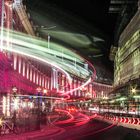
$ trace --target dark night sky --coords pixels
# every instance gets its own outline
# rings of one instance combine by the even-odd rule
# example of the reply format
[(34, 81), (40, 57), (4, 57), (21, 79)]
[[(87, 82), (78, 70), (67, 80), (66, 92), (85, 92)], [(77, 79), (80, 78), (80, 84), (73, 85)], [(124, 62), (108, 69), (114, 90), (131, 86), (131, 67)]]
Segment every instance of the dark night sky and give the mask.
[(30, 8), (33, 9), (38, 9), (43, 12), (45, 11), (45, 7), (49, 5), (50, 6), (55, 7), (61, 10), (66, 13), (70, 14), (75, 17), (83, 20), (97, 28), (107, 35), (112, 39), (113, 37), (114, 32), (113, 31), (115, 26), (117, 15), (118, 14), (112, 14), (108, 13), (109, 6), (110, 4), (110, 0), (40, 0), (30, 0)]
[[(35, 20), (35, 16), (34, 15), (33, 20), (36, 24), (43, 25), (47, 25), (48, 27), (53, 26), (53, 24), (48, 22), (47, 20), (49, 16), (50, 16), (53, 21), (54, 24), (56, 22), (55, 21), (61, 25), (61, 26), (65, 26), (67, 28), (71, 27), (71, 30), (76, 30), (80, 33), (85, 34), (88, 36), (95, 35), (99, 33), (103, 34), (105, 42), (105, 43), (101, 45), (101, 47), (97, 45), (95, 48), (98, 47), (101, 51), (104, 54), (103, 57), (97, 59), (98, 58), (92, 58), (92, 59), (95, 63), (96, 59), (101, 65), (102, 62), (108, 70), (113, 72), (113, 64), (109, 59), (109, 53), (110, 47), (113, 41), (114, 35), (114, 29), (116, 24), (117, 14), (112, 14), (108, 13), (109, 6), (110, 4), (110, 0), (27, 0), (26, 4), (29, 11), (35, 11), (37, 14), (42, 16), (36, 16), (43, 19), (44, 17), (44, 20)], [(81, 52), (85, 55), (86, 55), (90, 54), (90, 50), (86, 50), (87, 52), (88, 53), (84, 54), (85, 50), (83, 51), (82, 49), (78, 48), (79, 52)], [(48, 17), (45, 16), (47, 15)]]
[(104, 32), (111, 36), (113, 34), (112, 30), (114, 27), (115, 22), (116, 20), (116, 16), (109, 14), (108, 13), (109, 6), (110, 2), (110, 0), (82, 0), (78, 2), (79, 1), (73, 1), (59, 0), (59, 3), (58, 0), (49, 0), (49, 2), (53, 4), (54, 3), (59, 7), (65, 11), (67, 11), (80, 18), (90, 23), (94, 26), (99, 28), (100, 29)]

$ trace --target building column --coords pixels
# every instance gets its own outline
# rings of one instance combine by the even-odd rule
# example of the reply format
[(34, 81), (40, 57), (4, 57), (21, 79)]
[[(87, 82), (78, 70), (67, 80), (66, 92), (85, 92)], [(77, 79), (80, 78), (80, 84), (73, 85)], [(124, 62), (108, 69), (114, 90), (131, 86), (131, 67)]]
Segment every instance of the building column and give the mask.
[(52, 67), (51, 78), (51, 91), (53, 89), (57, 89), (58, 92), (58, 73), (57, 69), (53, 68)]

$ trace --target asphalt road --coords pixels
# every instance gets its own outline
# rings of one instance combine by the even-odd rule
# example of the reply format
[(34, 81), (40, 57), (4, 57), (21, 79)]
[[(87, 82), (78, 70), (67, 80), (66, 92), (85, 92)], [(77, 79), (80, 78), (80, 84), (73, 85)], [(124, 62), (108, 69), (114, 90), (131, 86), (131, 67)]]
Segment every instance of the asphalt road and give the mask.
[(54, 135), (48, 136), (39, 137), (33, 140), (140, 140), (140, 131), (130, 129), (126, 129), (126, 128), (114, 125), (111, 125), (94, 119), (89, 121), (88, 123), (81, 125), (76, 125), (79, 124), (80, 120), (82, 120), (82, 117), (80, 116), (76, 116), (74, 120), (71, 122), (66, 124), (62, 124), (58, 126), (66, 130), (62, 133), (58, 135)]

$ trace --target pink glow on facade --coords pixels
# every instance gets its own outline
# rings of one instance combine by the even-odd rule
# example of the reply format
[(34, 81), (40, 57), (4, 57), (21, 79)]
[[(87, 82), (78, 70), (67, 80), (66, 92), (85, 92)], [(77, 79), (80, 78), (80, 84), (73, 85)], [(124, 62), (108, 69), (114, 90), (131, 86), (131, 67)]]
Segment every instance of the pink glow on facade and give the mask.
[[(20, 78), (23, 80), (24, 80), (28, 81), (26, 84), (28, 85), (28, 83), (29, 81), (29, 80), (35, 84), (36, 86), (38, 85), (46, 88), (50, 90), (52, 85), (51, 86), (51, 81), (50, 79), (51, 75), (47, 73), (45, 76), (38, 70), (39, 66), (35, 67), (33, 66), (32, 68), (32, 65), (29, 59), (29, 63), (27, 57), (26, 58), (22, 57), (18, 54), (18, 55), (13, 54), (14, 62), (14, 70), (17, 70), (17, 76), (19, 72), (20, 74), (24, 76)], [(78, 89), (80, 89), (82, 84), (84, 84), (84, 82), (79, 80), (77, 77), (74, 77), (72, 81), (74, 82), (71, 84), (68, 83), (67, 76), (63, 74), (61, 73), (63, 72), (57, 72), (53, 81), (55, 86), (58, 90), (56, 91), (60, 92), (63, 91), (64, 94), (62, 95), (72, 94), (70, 95), (81, 96), (85, 94)], [(6, 25), (9, 29), (11, 25), (10, 17), (7, 17), (6, 22), (7, 22)], [(83, 85), (82, 87), (85, 86), (87, 86), (89, 91), (91, 92), (92, 86)], [(14, 11), (13, 16), (17, 18), (15, 19), (14, 20), (14, 21), (18, 21), (17, 17)], [(7, 76), (5, 76), (6, 81), (8, 81), (9, 77)], [(22, 86), (23, 83), (22, 82), (20, 83), (17, 82), (17, 84)], [(12, 83), (8, 82), (12, 85), (14, 85), (16, 80), (13, 83), (11, 82)], [(96, 74), (96, 71), (94, 71), (93, 78)], [(90, 63), (89, 65), (95, 70), (94, 68)], [(10, 12), (10, 8), (9, 11), (6, 13)], [(92, 79), (89, 80), (92, 81)], [(55, 80), (56, 82), (56, 83), (54, 82)], [(59, 78), (58, 76), (59, 73)], [(17, 80), (18, 82), (18, 77)], [(57, 78), (56, 76), (57, 74)], [(88, 82), (87, 84), (89, 84)]]
[[(8, 90), (11, 94), (11, 89), (14, 85), (19, 89), (21, 89), (33, 93), (35, 88), (36, 88), (36, 76), (35, 71), (36, 67), (32, 68), (30, 63), (28, 63), (27, 59), (17, 54), (12, 53), (14, 52), (7, 53), (7, 52), (1, 55), (0, 53), (0, 60), (1, 64), (3, 67), (3, 69), (0, 69), (1, 79), (0, 85), (1, 89), (0, 90), (4, 92), (8, 92)], [(4, 27), (8, 28), (6, 29), (11, 29), (13, 26), (14, 30), (16, 28), (18, 30), (21, 29), (23, 33), (24, 32), (24, 28), (15, 10), (16, 9), (12, 9), (12, 1), (7, 1), (5, 4), (4, 9), (5, 7), (5, 18), (3, 19)], [(6, 34), (7, 36), (7, 47), (12, 47), (11, 44), (12, 46), (11, 42), (8, 41), (10, 37), (9, 35), (9, 31), (8, 30)], [(2, 0), (0, 0), (0, 19), (2, 15)], [(43, 76), (40, 80), (40, 85), (43, 86)], [(34, 82), (34, 84), (31, 83), (31, 81), (29, 85), (29, 80)], [(14, 20), (15, 23), (14, 27), (12, 24)], [(13, 64), (12, 69), (11, 68), (12, 63)], [(1, 41), (2, 43), (2, 39), (1, 37)], [(17, 26), (15, 27), (15, 24)], [(19, 25), (20, 27), (20, 28), (18, 27)], [(0, 21), (1, 23), (1, 18)], [(5, 70), (6, 68), (6, 72)], [(47, 76), (49, 76), (48, 74)]]

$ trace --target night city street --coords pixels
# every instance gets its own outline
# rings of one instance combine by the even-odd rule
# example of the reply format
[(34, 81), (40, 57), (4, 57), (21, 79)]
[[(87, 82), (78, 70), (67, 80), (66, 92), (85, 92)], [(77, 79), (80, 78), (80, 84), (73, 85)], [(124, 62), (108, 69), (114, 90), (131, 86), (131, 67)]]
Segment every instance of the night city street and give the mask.
[(77, 1), (69, 0), (0, 0), (0, 140), (140, 140), (140, 0), (75, 0)]

